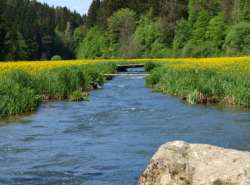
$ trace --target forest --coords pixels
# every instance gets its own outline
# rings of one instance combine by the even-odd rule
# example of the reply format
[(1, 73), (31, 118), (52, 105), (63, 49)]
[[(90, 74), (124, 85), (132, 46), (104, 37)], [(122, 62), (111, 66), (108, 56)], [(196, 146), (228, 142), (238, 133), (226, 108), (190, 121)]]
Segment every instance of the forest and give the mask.
[(97, 58), (130, 58), (183, 57), (235, 56), (244, 56), (250, 54), (250, 0), (163, 0), (93, 0), (93, 1), (86, 16), (71, 11), (64, 7), (50, 7), (32, 0), (1, 0), (0, 8), (0, 28), (1, 32), (0, 39), (0, 45), (1, 49), (0, 60), (47, 60)]

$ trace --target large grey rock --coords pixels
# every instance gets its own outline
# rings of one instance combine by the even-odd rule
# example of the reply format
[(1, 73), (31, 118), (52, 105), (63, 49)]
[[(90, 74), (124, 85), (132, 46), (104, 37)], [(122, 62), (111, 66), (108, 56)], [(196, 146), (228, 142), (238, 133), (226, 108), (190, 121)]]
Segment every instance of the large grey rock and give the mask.
[(246, 152), (228, 149), (221, 148), (209, 145), (197, 144), (191, 144), (181, 141), (176, 141), (162, 145), (158, 151), (153, 157), (149, 165), (139, 180), (139, 185), (250, 185), (250, 152)]

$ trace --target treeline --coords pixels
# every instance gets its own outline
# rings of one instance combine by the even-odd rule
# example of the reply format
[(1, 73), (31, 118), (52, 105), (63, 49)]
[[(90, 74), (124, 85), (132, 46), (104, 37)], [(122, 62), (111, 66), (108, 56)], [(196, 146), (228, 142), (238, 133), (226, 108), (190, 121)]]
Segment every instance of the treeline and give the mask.
[(59, 7), (55, 8), (44, 4), (39, 3), (34, 0), (0, 0), (0, 60), (44, 60), (51, 59), (95, 58), (130, 57), (181, 57), (192, 56), (196, 57), (205, 56), (229, 56), (250, 55), (250, 0), (93, 0), (91, 5), (87, 14), (82, 16), (75, 12), (71, 12), (66, 8)]
[(93, 0), (87, 16), (86, 23), (88, 30), (78, 49), (77, 54), (77, 58), (114, 57), (169, 57), (190, 56), (201, 57), (199, 56), (246, 55), (250, 54), (250, 0), (154, 0)]
[(50, 59), (55, 55), (59, 55), (65, 59), (69, 59), (74, 58), (77, 45), (78, 34), (74, 32), (76, 28), (83, 24), (83, 17), (79, 14), (75, 12), (72, 12), (66, 8), (60, 7), (55, 8), (32, 0), (0, 0), (0, 60), (37, 60), (41, 59), (43, 60)]

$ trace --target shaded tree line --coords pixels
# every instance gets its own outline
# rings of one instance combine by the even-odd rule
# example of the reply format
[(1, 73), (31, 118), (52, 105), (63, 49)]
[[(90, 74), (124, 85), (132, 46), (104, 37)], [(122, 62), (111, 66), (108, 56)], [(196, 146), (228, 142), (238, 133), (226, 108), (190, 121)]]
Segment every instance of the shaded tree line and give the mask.
[(46, 4), (42, 4), (33, 0), (0, 0), (0, 60), (45, 60), (50, 58), (55, 55), (60, 55), (62, 58), (67, 59), (74, 58), (77, 45), (78, 34), (79, 26), (83, 24), (83, 17), (79, 14), (75, 12), (72, 12), (68, 9), (64, 7), (50, 7)]
[(199, 57), (203, 56), (246, 55), (250, 55), (250, 0), (153, 0), (93, 0), (87, 15), (85, 24), (87, 31), (77, 50), (77, 58), (84, 58), (109, 57), (177, 57), (192, 56)]
[(233, 55), (231, 56), (250, 55), (250, 0), (93, 0), (91, 5), (87, 14), (82, 16), (63, 7), (49, 7), (48, 5), (39, 3), (34, 0), (0, 0), (0, 60), (31, 60), (87, 58), (142, 57), (180, 57), (193, 56), (197, 57)]

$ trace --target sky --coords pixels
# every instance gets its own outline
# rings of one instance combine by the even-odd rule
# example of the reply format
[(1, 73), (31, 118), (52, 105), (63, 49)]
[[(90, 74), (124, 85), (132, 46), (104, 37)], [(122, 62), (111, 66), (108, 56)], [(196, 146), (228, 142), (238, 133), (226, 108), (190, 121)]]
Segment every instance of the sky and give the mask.
[(93, 0), (39, 0), (37, 1), (48, 3), (46, 4), (57, 6), (65, 6), (72, 10), (75, 10), (81, 14), (87, 13), (89, 7), (92, 1)]

